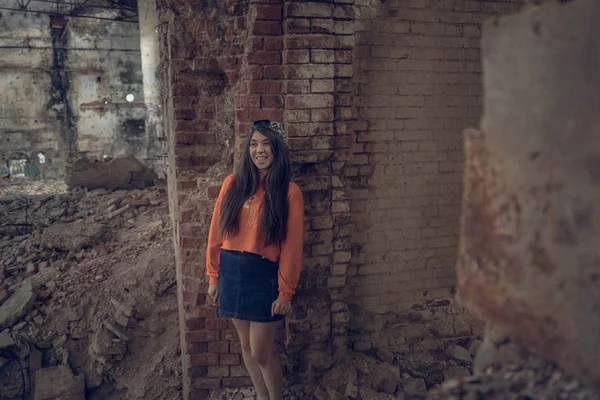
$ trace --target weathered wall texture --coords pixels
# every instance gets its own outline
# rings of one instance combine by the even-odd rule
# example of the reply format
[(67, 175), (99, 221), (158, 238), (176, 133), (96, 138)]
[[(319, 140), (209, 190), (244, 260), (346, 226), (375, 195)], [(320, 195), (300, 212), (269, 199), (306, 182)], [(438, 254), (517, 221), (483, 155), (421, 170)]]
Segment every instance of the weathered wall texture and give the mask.
[(485, 78), (485, 106), (481, 131), (470, 131), (466, 137), (466, 165), (459, 267), (459, 295), (484, 319), (534, 352), (556, 362), (564, 368), (595, 387), (600, 387), (600, 370), (598, 363), (600, 320), (600, 252), (598, 246), (600, 235), (600, 143), (598, 110), (600, 106), (598, 67), (600, 5), (592, 0), (580, 0), (571, 2), (550, 2), (520, 15), (508, 17), (485, 27), (483, 46)]
[(420, 1), (396, 0), (383, 2), (375, 7), (368, 1), (356, 5), (358, 31), (356, 35), (354, 86), (354, 100), (357, 116), (351, 166), (345, 168), (345, 176), (352, 186), (351, 197), (352, 221), (355, 225), (352, 241), (352, 259), (348, 278), (354, 294), (355, 316), (352, 326), (355, 349), (364, 350), (373, 347), (385, 347), (397, 353), (414, 352), (416, 343), (422, 343), (421, 350), (444, 350), (439, 339), (467, 337), (480, 332), (481, 324), (456, 306), (453, 300), (456, 282), (455, 271), (460, 211), (463, 159), (460, 134), (464, 128), (476, 126), (482, 109), (481, 65), (479, 43), (481, 22), (489, 17), (516, 12), (518, 1)]
[[(137, 24), (88, 18), (58, 17), (30, 12), (4, 11), (0, 20), (0, 31), (5, 32), (0, 42), (0, 92), (4, 95), (0, 109), (0, 168), (5, 167), (9, 159), (25, 158), (37, 163), (39, 151), (45, 155), (45, 164), (38, 165), (43, 177), (54, 178), (65, 175), (69, 161), (81, 156), (108, 157), (131, 154), (143, 162), (153, 163), (147, 156), (161, 154), (161, 143), (146, 134), (145, 123), (146, 112), (144, 104), (140, 60), (140, 40)], [(126, 100), (127, 93), (135, 97), (131, 103)]]
[(349, 314), (346, 304), (346, 269), (350, 257), (349, 234), (350, 213), (347, 194), (339, 174), (350, 154), (350, 120), (353, 35), (353, 13), (351, 5), (322, 3), (219, 1), (208, 7), (182, 3), (175, 7), (167, 1), (158, 4), (161, 33), (163, 90), (170, 150), (170, 199), (175, 231), (184, 362), (184, 394), (190, 398), (204, 398), (211, 389), (251, 385), (241, 361), (240, 347), (231, 323), (216, 317), (215, 309), (204, 306), (207, 281), (203, 273), (207, 231), (214, 202), (224, 177), (231, 172), (234, 150), (240, 146), (253, 120), (267, 118), (284, 121), (294, 157), (295, 179), (303, 188), (306, 204), (305, 267), (293, 314), (286, 322), (285, 349), (286, 365), (297, 379), (311, 380), (333, 364), (335, 349), (345, 353)]

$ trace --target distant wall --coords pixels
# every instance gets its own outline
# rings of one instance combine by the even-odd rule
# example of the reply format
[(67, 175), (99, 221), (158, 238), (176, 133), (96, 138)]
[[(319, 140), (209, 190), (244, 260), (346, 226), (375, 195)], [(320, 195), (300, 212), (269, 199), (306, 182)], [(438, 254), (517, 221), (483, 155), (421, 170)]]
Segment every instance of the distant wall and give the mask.
[[(82, 156), (98, 157), (131, 154), (151, 166), (156, 160), (148, 160), (148, 155), (157, 153), (151, 148), (161, 146), (154, 140), (150, 144), (145, 127), (146, 110), (143, 97), (139, 32), (137, 23), (74, 17), (55, 17), (41, 13), (14, 11), (2, 11), (0, 18), (0, 31), (7, 33), (0, 40), (0, 91), (2, 98), (0, 105), (0, 173), (5, 173), (10, 159), (30, 159), (30, 166), (25, 173), (32, 174), (40, 173), (45, 178), (56, 178), (65, 175), (70, 161)], [(126, 101), (126, 94), (133, 94), (133, 102)], [(41, 152), (44, 156), (43, 165), (38, 157)]]

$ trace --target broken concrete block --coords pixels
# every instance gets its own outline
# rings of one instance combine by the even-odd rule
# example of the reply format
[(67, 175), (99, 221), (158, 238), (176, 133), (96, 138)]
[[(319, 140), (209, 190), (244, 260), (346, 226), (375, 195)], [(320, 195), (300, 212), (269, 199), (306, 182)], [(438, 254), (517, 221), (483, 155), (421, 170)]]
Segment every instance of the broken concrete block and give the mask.
[(465, 157), (460, 250), (457, 266), (458, 295), (463, 303), (482, 319), (497, 326), (500, 331), (533, 353), (556, 363), (588, 384), (600, 390), (600, 364), (597, 357), (600, 344), (600, 291), (598, 287), (600, 272), (600, 137), (597, 130), (600, 125), (600, 77), (595, 49), (600, 47), (597, 18), (600, 14), (600, 2), (593, 0), (549, 1), (531, 11), (491, 20), (484, 25), (482, 44), (485, 98), (481, 131), (468, 131), (465, 136)]
[(45, 229), (41, 237), (41, 244), (50, 249), (57, 249), (76, 252), (83, 248), (97, 243), (107, 231), (107, 227), (102, 224), (93, 222), (89, 223), (73, 222), (71, 223), (53, 225)]
[(426, 392), (427, 388), (425, 382), (422, 378), (410, 378), (403, 380), (402, 385), (403, 383), (403, 388), (405, 393), (410, 394), (416, 394)]
[(468, 364), (472, 364), (472, 359), (470, 354), (468, 350), (460, 346), (453, 345), (446, 348), (446, 354), (454, 360), (459, 363)]
[(64, 365), (41, 369), (35, 372), (35, 389), (34, 400), (85, 400), (85, 389), (84, 374), (74, 376), (70, 368)]
[(467, 369), (463, 366), (451, 366), (444, 370), (444, 380), (447, 381), (453, 379), (463, 377), (471, 375), (470, 374)]
[(472, 340), (468, 347), (468, 350), (471, 356), (474, 358), (478, 350), (483, 342), (481, 340), (475, 339), (473, 340)]
[(377, 356), (381, 361), (386, 362), (390, 364), (392, 364), (395, 358), (394, 354), (390, 351), (383, 348), (378, 348), (377, 351)]
[(8, 328), (15, 324), (20, 319), (29, 312), (35, 300), (36, 296), (30, 283), (23, 283), (0, 307), (0, 329), (4, 328)]
[(127, 156), (129, 157), (117, 158), (107, 163), (98, 161), (93, 161), (86, 159), (78, 159), (72, 166), (72, 171), (67, 177), (66, 182), (69, 187), (85, 187), (89, 189), (96, 189), (100, 188), (109, 189), (123, 189), (130, 190), (138, 188), (145, 188), (154, 185), (154, 181), (157, 177), (155, 173), (146, 167), (133, 156)]

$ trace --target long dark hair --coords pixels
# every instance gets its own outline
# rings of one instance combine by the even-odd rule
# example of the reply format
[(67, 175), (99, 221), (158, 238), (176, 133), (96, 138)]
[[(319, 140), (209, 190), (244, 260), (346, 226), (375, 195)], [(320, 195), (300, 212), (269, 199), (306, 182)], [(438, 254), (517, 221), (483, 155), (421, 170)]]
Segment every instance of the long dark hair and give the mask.
[(250, 142), (254, 132), (258, 131), (268, 139), (274, 158), (264, 178), (265, 190), (265, 196), (262, 208), (262, 215), (259, 221), (260, 227), (265, 239), (265, 246), (284, 241), (286, 237), (287, 220), (289, 211), (287, 197), (289, 184), (291, 177), (291, 161), (289, 149), (280, 134), (269, 128), (270, 121), (255, 121), (246, 141), (241, 161), (236, 168), (234, 181), (225, 196), (220, 209), (220, 231), (224, 237), (229, 234), (236, 235), (239, 231), (239, 215), (244, 203), (254, 194), (260, 183), (260, 175), (250, 156)]

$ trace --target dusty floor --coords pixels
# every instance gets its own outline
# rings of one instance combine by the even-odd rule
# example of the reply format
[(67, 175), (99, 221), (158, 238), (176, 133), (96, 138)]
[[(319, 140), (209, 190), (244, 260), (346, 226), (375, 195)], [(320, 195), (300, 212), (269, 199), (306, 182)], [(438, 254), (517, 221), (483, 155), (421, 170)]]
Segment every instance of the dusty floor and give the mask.
[[(0, 283), (0, 400), (31, 398), (34, 371), (65, 364), (73, 374), (84, 377), (86, 398), (96, 400), (175, 400), (181, 398), (181, 370), (177, 313), (175, 272), (167, 196), (164, 188), (124, 191), (88, 190), (80, 189), (70, 191), (60, 182), (23, 181), (19, 184), (0, 184), (0, 265), (3, 273)], [(482, 343), (472, 339), (462, 347), (455, 345), (444, 361), (432, 359), (428, 371), (446, 381), (441, 384), (431, 384), (432, 378), (410, 367), (415, 360), (400, 360), (389, 354), (366, 354), (350, 351), (347, 358), (330, 370), (324, 371), (319, 385), (290, 385), (286, 391), (285, 400), (400, 399), (564, 399), (596, 400), (600, 396), (587, 390), (552, 364), (528, 355), (510, 359), (496, 359), (479, 376), (471, 376), (474, 352)], [(221, 390), (212, 394), (211, 399), (255, 400), (254, 389)]]

